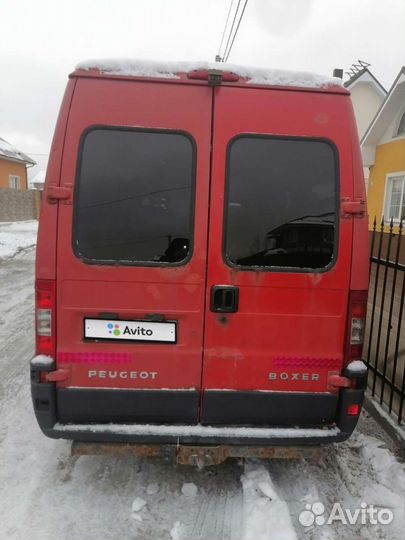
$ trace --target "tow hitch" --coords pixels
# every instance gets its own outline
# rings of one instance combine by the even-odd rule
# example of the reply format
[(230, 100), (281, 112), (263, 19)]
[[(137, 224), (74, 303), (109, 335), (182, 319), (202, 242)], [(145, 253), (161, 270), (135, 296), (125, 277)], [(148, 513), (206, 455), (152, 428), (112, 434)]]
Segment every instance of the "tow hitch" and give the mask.
[(132, 443), (105, 443), (72, 441), (71, 454), (76, 456), (85, 455), (98, 455), (120, 457), (161, 457), (171, 459), (178, 464), (193, 466), (202, 469), (207, 466), (219, 465), (229, 458), (289, 459), (299, 459), (306, 458), (319, 459), (321, 452), (321, 447), (317, 446), (290, 447), (286, 446), (253, 446), (247, 445), (243, 446), (235, 445), (198, 446), (167, 444), (153, 444), (149, 445)]

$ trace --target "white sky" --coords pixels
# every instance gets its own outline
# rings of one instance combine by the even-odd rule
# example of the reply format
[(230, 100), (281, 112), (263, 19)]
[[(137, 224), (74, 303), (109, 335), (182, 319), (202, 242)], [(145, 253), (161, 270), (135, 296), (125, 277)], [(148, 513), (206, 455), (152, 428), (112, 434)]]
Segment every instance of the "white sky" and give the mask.
[[(60, 103), (69, 73), (79, 61), (91, 58), (120, 57), (172, 60), (214, 60), (221, 38), (230, 0), (0, 0), (0, 136), (32, 156), (39, 164), (32, 172), (36, 172), (45, 166)], [(353, 62), (362, 59), (372, 64), (371, 71), (388, 89), (405, 61), (405, 0), (249, 0), (229, 61), (236, 63), (278, 68), (314, 71), (323, 74), (331, 74), (334, 67), (348, 69)]]

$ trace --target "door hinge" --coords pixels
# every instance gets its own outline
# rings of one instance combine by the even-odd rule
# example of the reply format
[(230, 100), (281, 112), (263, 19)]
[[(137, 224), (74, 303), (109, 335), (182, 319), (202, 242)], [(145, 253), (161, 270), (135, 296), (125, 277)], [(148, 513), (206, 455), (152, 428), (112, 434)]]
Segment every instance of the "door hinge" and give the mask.
[(49, 204), (55, 204), (60, 201), (62, 204), (71, 205), (72, 203), (72, 185), (66, 184), (62, 186), (49, 185), (46, 192), (46, 199)]
[(357, 217), (361, 218), (365, 216), (366, 210), (366, 203), (364, 199), (358, 199), (352, 200), (348, 198), (341, 198), (341, 218)]
[(45, 375), (45, 380), (48, 382), (59, 382), (67, 380), (69, 377), (69, 370), (65, 369), (59, 369), (54, 371), (48, 372)]

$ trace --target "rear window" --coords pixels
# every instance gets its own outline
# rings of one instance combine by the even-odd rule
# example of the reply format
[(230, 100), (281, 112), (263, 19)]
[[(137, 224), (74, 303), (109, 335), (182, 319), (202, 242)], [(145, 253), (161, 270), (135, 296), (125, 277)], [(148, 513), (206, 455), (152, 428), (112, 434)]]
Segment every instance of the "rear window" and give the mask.
[(225, 217), (225, 258), (230, 265), (255, 268), (295, 269), (302, 271), (322, 270), (332, 265), (337, 251), (337, 204), (338, 198), (337, 181), (338, 172), (336, 151), (330, 143), (318, 140), (277, 138), (254, 136), (241, 136), (231, 143), (228, 154), (228, 172)]
[(194, 169), (194, 143), (190, 137), (180, 133), (124, 129), (94, 128), (86, 134), (81, 144), (75, 198), (75, 210), (73, 241), (75, 254), (88, 262), (135, 264), (180, 264), (190, 258), (192, 247), (194, 191), (195, 176)]

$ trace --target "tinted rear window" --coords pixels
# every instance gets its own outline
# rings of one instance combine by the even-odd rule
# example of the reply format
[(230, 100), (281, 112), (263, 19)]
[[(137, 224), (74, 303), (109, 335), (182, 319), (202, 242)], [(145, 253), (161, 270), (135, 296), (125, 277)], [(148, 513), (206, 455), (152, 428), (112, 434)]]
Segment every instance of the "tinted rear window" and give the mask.
[(194, 146), (192, 140), (184, 134), (169, 132), (157, 132), (134, 130), (98, 128), (88, 132), (82, 142), (75, 198), (75, 215), (73, 241), (76, 255), (89, 261), (109, 263), (157, 264), (182, 263), (191, 255), (192, 241), (194, 193)]
[(337, 248), (337, 160), (333, 146), (323, 141), (242, 136), (231, 142), (229, 153), (225, 232), (225, 256), (229, 264), (247, 267), (271, 267), (300, 269), (301, 271), (326, 268), (333, 262)]

